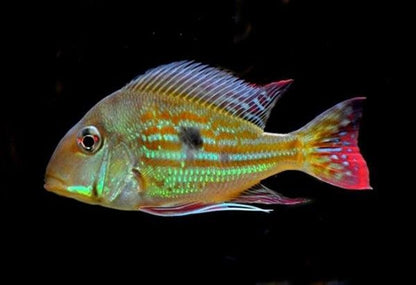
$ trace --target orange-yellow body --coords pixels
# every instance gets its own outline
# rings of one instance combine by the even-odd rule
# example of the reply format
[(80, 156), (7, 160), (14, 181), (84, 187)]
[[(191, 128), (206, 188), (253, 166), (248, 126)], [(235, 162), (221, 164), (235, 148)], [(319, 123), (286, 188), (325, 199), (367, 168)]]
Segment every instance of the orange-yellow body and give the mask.
[[(296, 135), (278, 135), (265, 133), (259, 128), (241, 119), (233, 117), (221, 111), (214, 112), (202, 106), (198, 109), (182, 102), (163, 102), (157, 101), (158, 108), (151, 106), (139, 117), (142, 124), (142, 135), (138, 140), (140, 161), (139, 166), (147, 174), (144, 180), (148, 194), (154, 197), (162, 197), (160, 202), (164, 204), (166, 197), (185, 202), (200, 201), (207, 203), (228, 201), (237, 196), (270, 175), (289, 169), (301, 169), (303, 159), (301, 143)], [(188, 149), (178, 138), (178, 126), (185, 123), (199, 129), (203, 144), (199, 150)], [(156, 137), (161, 139), (149, 141), (149, 137)], [(159, 122), (164, 122), (162, 127)], [(152, 157), (153, 153), (157, 159)]]
[(225, 202), (234, 201), (242, 203), (290, 204), (298, 202), (274, 193), (260, 184), (261, 180), (285, 170), (299, 170), (307, 172), (325, 181), (348, 189), (359, 189), (368, 188), (368, 171), (356, 145), (360, 110), (360, 98), (343, 102), (320, 116), (303, 128), (290, 134), (278, 134), (264, 133), (263, 129), (271, 110), (280, 94), (284, 92), (291, 81), (281, 81), (261, 87), (249, 85), (224, 72), (203, 65), (186, 62), (182, 62), (160, 67), (140, 77), (120, 90), (105, 98), (90, 110), (79, 123), (75, 125), (61, 141), (47, 168), (46, 189), (90, 203), (125, 210), (142, 210), (155, 214), (161, 214), (161, 209), (170, 209), (166, 215), (173, 215), (229, 209), (261, 210), (257, 207)]

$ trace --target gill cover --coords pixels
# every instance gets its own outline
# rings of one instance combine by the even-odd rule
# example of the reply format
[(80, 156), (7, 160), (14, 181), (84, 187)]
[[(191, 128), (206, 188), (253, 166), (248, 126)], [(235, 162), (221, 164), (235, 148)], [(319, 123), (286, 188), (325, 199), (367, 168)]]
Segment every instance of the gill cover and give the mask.
[(108, 150), (105, 154), (100, 168), (96, 185), (97, 195), (103, 200), (103, 206), (125, 210), (131, 210), (137, 207), (140, 202), (140, 184), (133, 169), (135, 162), (134, 158), (131, 154), (127, 146), (124, 142), (116, 142), (113, 140), (109, 145)]

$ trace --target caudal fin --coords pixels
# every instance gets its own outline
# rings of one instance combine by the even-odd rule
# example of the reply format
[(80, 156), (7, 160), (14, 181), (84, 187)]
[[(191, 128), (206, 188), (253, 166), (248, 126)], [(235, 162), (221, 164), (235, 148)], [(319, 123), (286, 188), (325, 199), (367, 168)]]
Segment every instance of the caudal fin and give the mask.
[(362, 104), (365, 99), (360, 97), (347, 100), (336, 105), (317, 117), (304, 127), (298, 131), (304, 144), (305, 161), (303, 170), (321, 180), (342, 188), (358, 190), (371, 189), (369, 182), (369, 171), (366, 163), (360, 152), (357, 142), (358, 137), (359, 123), (362, 113)]

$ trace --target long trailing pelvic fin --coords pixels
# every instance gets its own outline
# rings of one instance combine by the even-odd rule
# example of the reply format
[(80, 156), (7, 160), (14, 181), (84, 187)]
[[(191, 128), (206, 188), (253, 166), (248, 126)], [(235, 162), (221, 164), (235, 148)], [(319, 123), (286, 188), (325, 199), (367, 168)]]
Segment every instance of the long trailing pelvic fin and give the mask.
[(159, 216), (171, 217), (178, 216), (182, 216), (222, 211), (240, 211), (259, 212), (268, 213), (272, 211), (271, 209), (264, 209), (256, 207), (255, 206), (236, 203), (229, 203), (209, 204), (191, 203), (187, 203), (189, 204), (184, 204), (167, 207), (168, 206), (158, 207), (143, 207), (139, 209), (140, 211)]

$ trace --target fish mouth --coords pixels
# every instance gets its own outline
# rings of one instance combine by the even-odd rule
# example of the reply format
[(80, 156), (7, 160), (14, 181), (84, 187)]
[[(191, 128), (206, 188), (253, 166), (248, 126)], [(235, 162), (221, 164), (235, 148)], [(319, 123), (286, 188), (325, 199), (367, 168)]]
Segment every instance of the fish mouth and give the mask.
[(51, 175), (46, 173), (45, 178), (44, 188), (49, 191), (61, 196), (69, 198), (75, 199), (82, 202), (92, 204), (97, 204), (98, 202), (92, 200), (91, 198), (81, 194), (68, 191), (68, 188), (70, 188), (64, 180), (56, 176)]
[(44, 188), (49, 191), (54, 192), (62, 192), (66, 190), (67, 188), (65, 181), (58, 177), (48, 174), (46, 174)]

